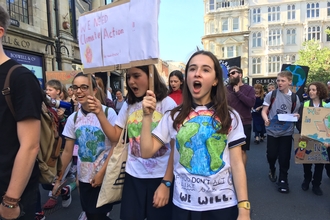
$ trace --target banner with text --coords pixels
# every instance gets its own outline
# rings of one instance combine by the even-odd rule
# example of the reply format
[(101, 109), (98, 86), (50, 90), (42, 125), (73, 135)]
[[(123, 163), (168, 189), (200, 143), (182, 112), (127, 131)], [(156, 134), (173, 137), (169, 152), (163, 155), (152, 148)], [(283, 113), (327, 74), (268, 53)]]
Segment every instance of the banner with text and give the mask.
[[(101, 7), (95, 11), (82, 15), (79, 19), (79, 45), (81, 57), (85, 69), (88, 73), (88, 68), (100, 68), (109, 67), (107, 70), (120, 69), (122, 65), (129, 65), (136, 61), (143, 61), (155, 59), (159, 58), (158, 28), (159, 0), (124, 0)], [(155, 61), (149, 63), (145, 61), (145, 65), (155, 63)]]

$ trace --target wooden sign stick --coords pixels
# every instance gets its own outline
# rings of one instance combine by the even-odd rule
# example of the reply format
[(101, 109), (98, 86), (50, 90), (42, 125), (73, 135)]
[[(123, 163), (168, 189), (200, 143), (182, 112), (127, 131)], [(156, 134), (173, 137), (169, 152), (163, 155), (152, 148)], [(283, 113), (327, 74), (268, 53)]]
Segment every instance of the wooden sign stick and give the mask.
[(93, 91), (92, 76), (92, 74), (90, 73), (88, 73), (89, 85), (89, 91), (90, 95), (94, 96)]
[(149, 66), (149, 90), (153, 91), (154, 93), (154, 66), (155, 65), (151, 64)]

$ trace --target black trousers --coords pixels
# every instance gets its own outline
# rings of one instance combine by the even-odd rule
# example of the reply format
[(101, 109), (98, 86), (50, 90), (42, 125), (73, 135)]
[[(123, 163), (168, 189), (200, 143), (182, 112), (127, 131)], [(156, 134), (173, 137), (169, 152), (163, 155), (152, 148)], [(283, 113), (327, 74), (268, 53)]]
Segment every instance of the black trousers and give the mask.
[(303, 164), (304, 172), (304, 179), (308, 181), (312, 181), (312, 185), (317, 187), (321, 185), (322, 176), (324, 165), (325, 164), (315, 164), (314, 169), (314, 174), (313, 174), (311, 169), (313, 164)]
[(274, 137), (268, 134), (267, 139), (267, 158), (269, 165), (270, 170), (274, 171), (277, 159), (278, 159), (279, 167), (279, 177), (278, 181), (280, 182), (282, 180), (287, 181), (288, 171), (290, 167), (290, 162), (292, 146), (292, 135), (288, 136)]

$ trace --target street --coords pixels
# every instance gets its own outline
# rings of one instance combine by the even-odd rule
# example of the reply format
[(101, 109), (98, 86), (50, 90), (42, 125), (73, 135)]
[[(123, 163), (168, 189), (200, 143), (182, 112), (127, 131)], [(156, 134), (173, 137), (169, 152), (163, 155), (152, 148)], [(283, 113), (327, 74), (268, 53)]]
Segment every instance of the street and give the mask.
[[(252, 137), (251, 149), (248, 153), (247, 171), (249, 195), (249, 199), (251, 203), (251, 219), (256, 220), (291, 220), (330, 219), (330, 180), (324, 170), (321, 188), (323, 191), (323, 196), (317, 196), (312, 193), (311, 188), (306, 192), (301, 189), (301, 184), (303, 180), (303, 169), (302, 165), (295, 164), (292, 150), (291, 165), (289, 172), (289, 178), (290, 194), (280, 194), (277, 190), (276, 183), (272, 183), (268, 178), (268, 166), (265, 154), (266, 152), (266, 143), (254, 144)], [(77, 220), (81, 210), (77, 189), (72, 192), (73, 200), (69, 208), (62, 208), (60, 199), (56, 207), (52, 210), (46, 212), (46, 220)], [(120, 205), (116, 205), (113, 210), (110, 216), (112, 220), (119, 220)], [(42, 205), (47, 199), (48, 191), (41, 190), (42, 196)]]

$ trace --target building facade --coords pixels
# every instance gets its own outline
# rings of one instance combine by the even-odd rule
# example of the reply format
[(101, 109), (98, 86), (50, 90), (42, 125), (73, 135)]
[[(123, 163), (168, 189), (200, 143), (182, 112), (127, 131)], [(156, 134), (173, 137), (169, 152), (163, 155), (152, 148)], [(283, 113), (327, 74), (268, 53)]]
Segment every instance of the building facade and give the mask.
[(248, 73), (248, 64), (249, 26), (249, 8), (248, 1), (240, 0), (204, 0), (205, 11), (204, 20), (205, 34), (202, 39), (202, 42), (205, 49), (210, 51), (216, 55), (219, 60), (241, 56), (241, 67), (246, 77)]
[[(242, 68), (246, 67), (250, 82), (266, 84), (275, 81), (277, 73), (281, 70), (282, 64), (294, 64), (298, 58), (298, 51), (303, 49), (302, 45), (304, 41), (314, 39), (319, 40), (321, 47), (330, 47), (330, 37), (326, 34), (325, 30), (330, 28), (330, 1), (312, 1), (290, 0), (286, 1), (276, 0), (269, 1), (261, 0), (246, 1), (230, 0), (204, 0), (205, 6), (205, 36), (203, 37), (204, 47), (209, 50), (215, 52), (219, 58), (237, 54), (223, 53), (221, 42), (225, 42), (224, 46), (231, 45), (233, 40), (230, 39), (230, 34), (235, 34), (235, 39), (246, 39), (248, 43), (247, 48), (242, 54), (247, 54), (247, 66), (242, 60)], [(235, 26), (241, 27), (245, 26), (241, 33), (234, 30), (234, 18), (237, 17), (238, 11), (243, 10), (240, 15), (239, 24)], [(231, 33), (216, 33), (220, 31), (227, 30)], [(210, 23), (212, 17), (214, 17), (215, 24)], [(227, 17), (233, 19), (231, 24), (230, 19), (226, 21)], [(215, 41), (215, 47), (210, 43)], [(241, 55), (238, 50), (237, 55)], [(227, 8), (224, 11), (223, 7)], [(231, 30), (228, 28), (232, 26)]]
[[(11, 24), (8, 29), (6, 36), (3, 37), (2, 41), (6, 54), (28, 68), (35, 73), (41, 84), (45, 84), (47, 71), (69, 70), (82, 70), (83, 68), (81, 61), (78, 42), (78, 19), (81, 14), (106, 4), (106, 0), (26, 0), (0, 0), (0, 5), (7, 9), (11, 18)], [(122, 80), (122, 75), (118, 72), (112, 72), (111, 77), (115, 80)]]

